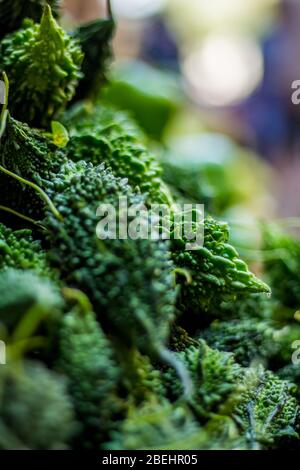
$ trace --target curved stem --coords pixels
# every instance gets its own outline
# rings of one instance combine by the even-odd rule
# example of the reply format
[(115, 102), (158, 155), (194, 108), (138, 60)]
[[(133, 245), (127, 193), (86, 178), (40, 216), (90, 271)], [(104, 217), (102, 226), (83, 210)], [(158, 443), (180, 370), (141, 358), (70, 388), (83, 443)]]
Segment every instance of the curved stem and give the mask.
[(63, 295), (67, 300), (71, 300), (75, 301), (81, 306), (83, 311), (86, 313), (92, 311), (92, 306), (87, 296), (81, 291), (77, 289), (64, 287), (62, 291)]
[(0, 165), (0, 171), (1, 171), (11, 177), (28, 186), (29, 186), (37, 192), (38, 192), (42, 199), (49, 207), (49, 208), (53, 214), (58, 220), (63, 221), (63, 218), (56, 208), (47, 194), (38, 186), (34, 183), (29, 181), (10, 171)]
[(111, 20), (114, 20), (113, 12), (112, 9), (111, 0), (107, 0), (107, 9), (108, 15)]
[(161, 360), (165, 363), (173, 368), (176, 372), (179, 378), (181, 379), (184, 391), (184, 397), (189, 401), (192, 397), (194, 392), (194, 388), (192, 380), (188, 371), (185, 366), (183, 362), (178, 359), (171, 351), (164, 347), (160, 347), (158, 350), (158, 354)]
[(33, 224), (39, 227), (44, 230), (46, 230), (39, 222), (12, 209), (8, 207), (1, 205), (0, 206), (0, 210), (10, 213), (13, 215)]
[(3, 78), (5, 86), (5, 91), (4, 104), (1, 113), (0, 119), (1, 123), (4, 118), (4, 117), (7, 112), (8, 103), (9, 89), (9, 83), (8, 78), (5, 72), (3, 72)]

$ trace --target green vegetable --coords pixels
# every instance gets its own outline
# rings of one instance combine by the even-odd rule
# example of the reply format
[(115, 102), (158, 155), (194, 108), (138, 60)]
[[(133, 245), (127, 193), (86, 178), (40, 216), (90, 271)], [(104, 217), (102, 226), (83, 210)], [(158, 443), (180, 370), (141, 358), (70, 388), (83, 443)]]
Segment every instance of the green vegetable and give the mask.
[(250, 318), (227, 321), (214, 321), (207, 330), (204, 330), (201, 335), (208, 343), (210, 346), (219, 350), (233, 353), (236, 361), (245, 366), (250, 365), (252, 361), (257, 360), (265, 361), (278, 351), (279, 347), (275, 339), (275, 335), (276, 331), (274, 325), (267, 321), (255, 322)]
[[(240, 295), (248, 295), (252, 293), (269, 293), (270, 291), (267, 285), (250, 272), (247, 266), (239, 257), (238, 253), (229, 243), (229, 232), (228, 225), (208, 217), (204, 222), (198, 222), (204, 224), (204, 246), (191, 250), (186, 250), (187, 236), (183, 233), (180, 239), (175, 237), (172, 243), (172, 257), (176, 266), (189, 273), (190, 280), (179, 274), (178, 281), (181, 285), (181, 293), (179, 301), (179, 309), (186, 313), (186, 318), (194, 312), (196, 314), (207, 311), (212, 307), (220, 305), (222, 301), (235, 298)], [(195, 234), (199, 229), (200, 225), (194, 224)]]
[(42, 276), (51, 277), (52, 274), (48, 265), (47, 266), (46, 254), (42, 249), (40, 241), (33, 239), (31, 230), (22, 230), (14, 231), (6, 227), (0, 223), (0, 270), (3, 270), (7, 268), (13, 268), (27, 270), (31, 270)]
[(157, 399), (164, 399), (166, 391), (164, 385), (162, 371), (157, 368), (157, 364), (153, 365), (148, 355), (143, 355), (135, 348), (126, 349), (126, 348), (118, 347), (117, 351), (119, 364), (122, 370), (122, 385), (126, 395), (128, 406), (138, 406)]
[[(140, 351), (159, 358), (175, 367), (185, 383), (185, 392), (189, 395), (191, 385), (185, 371), (165, 347), (169, 334), (171, 323), (174, 319), (174, 307), (176, 292), (173, 285), (172, 264), (168, 251), (167, 243), (149, 240), (115, 239), (99, 239), (96, 232), (97, 222), (97, 209), (101, 202), (112, 204), (118, 212), (119, 197), (126, 195), (130, 205), (144, 201), (132, 193), (130, 188), (124, 180), (116, 178), (102, 167), (95, 167), (81, 162), (76, 165), (71, 163), (62, 168), (61, 172), (51, 183), (49, 189), (54, 204), (63, 218), (62, 222), (49, 211), (48, 216), (43, 222), (48, 232), (47, 238), (50, 245), (49, 257), (54, 266), (60, 267), (62, 279), (67, 283), (83, 291), (91, 300), (98, 318), (102, 325), (121, 338), (122, 342), (128, 346), (136, 346)], [(65, 261), (61, 267), (61, 259)]]
[(48, 0), (46, 3), (46, 0), (27, 0), (26, 2), (23, 0), (0, 0), (0, 40), (6, 35), (19, 29), (22, 25), (24, 18), (29, 18), (35, 21), (35, 22), (39, 21), (42, 15), (44, 6), (48, 3), (51, 7), (55, 15), (55, 17), (58, 12), (59, 2), (58, 0)]
[(208, 343), (212, 347), (222, 351), (232, 352), (239, 363), (243, 365), (247, 366), (253, 361), (260, 361), (268, 364), (269, 367), (276, 368), (282, 363), (290, 363), (292, 352), (291, 346), (293, 342), (300, 338), (300, 326), (296, 323), (282, 327), (278, 323), (270, 321), (254, 321), (249, 317), (244, 319), (234, 320), (221, 322), (217, 321), (213, 322), (208, 329), (200, 334)]
[(205, 435), (203, 436), (191, 414), (183, 407), (167, 404), (161, 405), (154, 404), (131, 410), (127, 418), (123, 423), (119, 431), (112, 434), (112, 440), (108, 443), (107, 448), (113, 450), (172, 450), (195, 449), (200, 448), (203, 443)]
[(169, 203), (161, 179), (161, 170), (157, 161), (142, 143), (143, 138), (139, 130), (127, 114), (117, 111), (113, 108), (102, 105), (92, 107), (87, 103), (82, 103), (69, 111), (65, 119), (65, 124), (70, 128), (71, 138), (67, 151), (68, 157), (76, 162), (82, 160), (90, 161), (95, 165), (105, 163), (113, 172), (116, 176), (128, 179), (129, 184), (135, 189), (146, 195), (149, 203)]
[[(191, 405), (201, 420), (210, 418), (210, 413), (214, 413), (231, 416), (244, 439), (246, 448), (254, 449), (279, 447), (299, 438), (296, 431), (299, 408), (295, 396), (295, 388), (293, 384), (279, 379), (276, 375), (269, 371), (265, 371), (261, 368), (256, 369), (244, 368), (235, 363), (231, 354), (226, 353), (211, 349), (201, 340), (198, 348), (192, 347), (179, 354), (191, 372), (195, 385), (195, 392), (191, 401)], [(172, 393), (178, 394), (181, 387), (172, 372), (166, 375), (166, 379)]]
[(43, 180), (51, 181), (52, 175), (60, 170), (62, 163), (66, 161), (64, 154), (46, 137), (39, 131), (31, 128), (26, 124), (17, 121), (8, 114), (5, 130), (0, 142), (0, 148), (2, 159), (0, 169), (0, 193), (1, 205), (17, 212), (16, 217), (19, 215), (31, 218), (33, 222), (41, 220), (45, 212), (45, 204), (49, 204), (47, 197), (41, 190), (41, 186), (43, 186)]
[(76, 86), (81, 76), (80, 67), (82, 60), (82, 52), (76, 41), (70, 37), (61, 29), (53, 18), (50, 6), (46, 4), (40, 25), (29, 22), (24, 25), (22, 29), (4, 38), (0, 44), (0, 69), (6, 72), (10, 83), (10, 110), (17, 119), (41, 127), (48, 127), (51, 121), (62, 111), (74, 95)]
[[(5, 348), (6, 365), (0, 366), (0, 449), (7, 449), (166, 449), (262, 449), (299, 448), (299, 375), (296, 369), (299, 335), (299, 277), (300, 243), (270, 226), (263, 227), (263, 265), (255, 265), (264, 275), (272, 290), (252, 273), (229, 241), (229, 225), (212, 218), (229, 207), (248, 198), (248, 188), (237, 177), (241, 167), (229, 156), (236, 147), (218, 139), (222, 155), (207, 154), (200, 166), (201, 140), (191, 140), (186, 151), (178, 144), (171, 156), (163, 157), (164, 177), (158, 159), (149, 151), (146, 137), (130, 117), (111, 106), (120, 89), (131, 90), (120, 105), (131, 110), (150, 138), (161, 139), (168, 121), (178, 102), (170, 103), (171, 88), (164, 94), (160, 75), (146, 67), (135, 77), (138, 68), (131, 68), (125, 82), (103, 94), (114, 26), (109, 2), (109, 18), (81, 26), (68, 35), (55, 23), (49, 5), (45, 6), (41, 24), (36, 24), (43, 2), (12, 2), (12, 7), (0, 0), (0, 37), (0, 67), (6, 87), (6, 102), (0, 113), (0, 362)], [(213, 215), (198, 221), (199, 210), (179, 208), (182, 201), (197, 202), (203, 194)], [(151, 204), (164, 204), (169, 214), (157, 214)], [(144, 91), (138, 84), (143, 72), (152, 83), (143, 80)], [(166, 236), (150, 238), (148, 228)], [(128, 215), (124, 209), (124, 202), (133, 211)], [(194, 246), (190, 236), (195, 235), (199, 245)], [(192, 215), (191, 225), (183, 216)]]
[(299, 364), (290, 364), (277, 371), (277, 373), (280, 378), (296, 385), (296, 396), (299, 404), (300, 398), (300, 371)]
[[(210, 349), (203, 340), (196, 346), (192, 346), (177, 354), (191, 373), (194, 385), (194, 394), (191, 401), (192, 405), (201, 420), (211, 418), (213, 413), (224, 415), (228, 414), (232, 409), (233, 404), (238, 403), (240, 394), (243, 390), (240, 379), (241, 369), (239, 365), (234, 362), (233, 355)], [(181, 390), (181, 385), (171, 370), (166, 373), (165, 377), (170, 390), (171, 396), (176, 399), (180, 396)]]
[(117, 413), (121, 411), (117, 396), (117, 389), (120, 372), (114, 358), (112, 349), (108, 341), (105, 337), (87, 301), (87, 306), (78, 304), (63, 318), (59, 333), (59, 357), (57, 366), (58, 370), (64, 373), (68, 379), (68, 390), (71, 396), (78, 421), (80, 425), (73, 444), (76, 448), (99, 449), (103, 440), (107, 438), (108, 432), (113, 428)]
[(274, 374), (270, 372), (263, 372), (262, 370), (254, 371), (249, 370), (246, 374), (245, 383), (248, 389), (241, 397), (241, 401), (235, 411), (235, 418), (242, 430), (245, 434), (251, 449), (258, 449), (262, 447), (269, 448), (284, 446), (292, 440), (299, 438), (296, 428), (299, 411), (299, 407), (294, 396), (295, 388), (291, 383), (281, 380)]
[[(64, 220), (60, 221), (49, 210), (47, 218), (43, 222), (48, 231), (47, 237), (51, 247), (49, 254), (52, 263), (59, 268), (64, 281), (82, 290), (90, 297), (99, 319), (113, 327), (123, 335), (126, 330), (125, 342), (138, 345), (142, 348), (151, 348), (151, 344), (165, 342), (169, 331), (169, 325), (174, 317), (174, 308), (175, 292), (173, 288), (172, 265), (167, 249), (167, 244), (146, 240), (117, 239), (113, 240), (102, 240), (97, 237), (96, 228), (99, 221), (96, 213), (100, 202), (110, 203), (118, 210), (118, 196), (127, 195), (130, 204), (142, 200), (133, 194), (125, 181), (116, 178), (102, 167), (95, 167), (82, 162), (77, 164), (67, 164), (51, 183), (50, 191), (53, 202)], [(155, 337), (153, 328), (155, 324)]]

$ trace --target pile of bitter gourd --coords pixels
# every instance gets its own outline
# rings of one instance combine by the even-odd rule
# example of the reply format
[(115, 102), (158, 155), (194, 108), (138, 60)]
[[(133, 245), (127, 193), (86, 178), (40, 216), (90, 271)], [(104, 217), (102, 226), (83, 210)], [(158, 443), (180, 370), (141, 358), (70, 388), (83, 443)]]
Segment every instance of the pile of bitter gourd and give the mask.
[[(270, 299), (271, 288), (251, 272), (230, 242), (228, 225), (209, 216), (199, 223), (204, 230), (204, 245), (193, 251), (186, 250), (187, 237), (174, 237), (174, 214), (180, 206), (163, 180), (163, 173), (157, 158), (148, 150), (145, 137), (128, 115), (102, 102), (98, 94), (105, 82), (115, 24), (110, 9), (108, 19), (94, 21), (68, 34), (60, 27), (58, 2), (35, 0), (29, 2), (0, 0), (0, 67), (6, 87), (7, 101), (1, 112), (0, 135), (0, 338), (6, 349), (6, 365), (0, 365), (0, 449), (272, 449), (298, 446), (300, 373), (291, 362), (291, 343), (300, 336), (296, 312), (300, 302), (300, 248), (297, 241), (265, 228), (266, 278), (275, 295)], [(159, 239), (99, 239), (97, 235), (97, 208), (101, 202), (118, 208), (119, 197), (126, 197), (130, 204), (167, 204), (171, 213), (170, 236)]]

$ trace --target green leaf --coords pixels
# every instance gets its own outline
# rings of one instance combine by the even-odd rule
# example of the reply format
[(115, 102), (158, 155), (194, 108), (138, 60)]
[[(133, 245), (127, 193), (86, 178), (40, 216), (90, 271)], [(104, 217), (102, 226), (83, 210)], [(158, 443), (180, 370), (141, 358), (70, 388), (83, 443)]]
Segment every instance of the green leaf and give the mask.
[(51, 124), (53, 142), (57, 147), (61, 148), (65, 148), (69, 141), (69, 135), (67, 130), (66, 129), (60, 122), (56, 121), (52, 121)]

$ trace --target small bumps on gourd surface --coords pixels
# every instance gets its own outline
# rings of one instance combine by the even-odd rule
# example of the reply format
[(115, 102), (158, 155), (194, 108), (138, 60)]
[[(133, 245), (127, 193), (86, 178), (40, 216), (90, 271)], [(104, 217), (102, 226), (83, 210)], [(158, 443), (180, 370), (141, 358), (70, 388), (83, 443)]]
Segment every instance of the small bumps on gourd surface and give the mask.
[[(244, 368), (234, 361), (233, 355), (224, 352), (209, 348), (204, 341), (200, 341), (198, 347), (193, 346), (179, 354), (192, 374), (195, 385), (195, 392), (191, 404), (201, 421), (212, 418), (213, 414), (230, 417), (244, 442), (243, 448), (255, 449), (279, 447), (298, 439), (297, 428), (297, 420), (299, 416), (299, 407), (295, 397), (296, 387), (288, 381), (282, 380), (270, 371), (264, 371), (262, 367)], [(166, 382), (172, 393), (178, 394), (180, 390), (180, 385), (171, 370), (166, 376)]]
[(241, 395), (241, 400), (236, 409), (234, 415), (237, 422), (246, 436), (250, 449), (270, 448), (274, 448), (287, 445), (290, 441), (297, 440), (299, 437), (296, 431), (297, 427), (297, 421), (299, 414), (299, 407), (295, 395), (296, 387), (288, 381), (282, 380), (271, 372), (261, 370), (251, 371), (251, 369), (247, 371), (243, 382), (248, 389)]
[[(215, 413), (220, 414), (224, 414), (226, 407), (230, 409), (230, 402), (237, 403), (242, 389), (240, 382), (241, 368), (234, 360), (233, 355), (219, 352), (208, 347), (204, 341), (200, 341), (197, 346), (191, 346), (177, 354), (191, 373), (194, 385), (194, 393), (191, 402), (198, 416), (202, 419), (208, 419)], [(165, 374), (166, 383), (173, 398), (179, 398), (181, 391), (181, 385), (171, 370)]]
[(112, 170), (115, 176), (127, 179), (134, 190), (139, 191), (147, 196), (147, 203), (167, 203), (168, 199), (164, 191), (161, 179), (161, 169), (157, 160), (149, 151), (143, 143), (143, 137), (140, 131), (126, 113), (121, 112), (102, 104), (93, 107), (83, 102), (69, 111), (65, 117), (65, 122), (70, 131), (71, 137), (67, 150), (68, 157), (75, 161), (85, 160), (97, 165), (103, 163)]
[(50, 5), (55, 16), (58, 12), (60, 2), (56, 0), (0, 0), (0, 40), (6, 35), (19, 29), (22, 25), (24, 18), (29, 18), (36, 22), (40, 21), (46, 3)]
[[(0, 141), (1, 163), (3, 169), (39, 186), (43, 186), (43, 181), (51, 181), (52, 174), (58, 172), (62, 164), (66, 159), (63, 153), (47, 138), (39, 131), (30, 127), (26, 124), (20, 122), (8, 115), (4, 133)], [(44, 210), (44, 203), (35, 189), (15, 179), (13, 175), (6, 174), (1, 169), (0, 174), (0, 196), (1, 204), (22, 214), (30, 217), (36, 220), (43, 218)]]
[(117, 396), (120, 370), (113, 356), (113, 351), (98, 322), (93, 312), (78, 305), (63, 317), (59, 331), (59, 348), (57, 364), (57, 369), (68, 377), (68, 390), (72, 398), (77, 419), (80, 424), (77, 434), (74, 436), (76, 448), (99, 450), (103, 441), (108, 438), (109, 433), (115, 426), (114, 422), (121, 408), (121, 401)]
[(6, 72), (10, 83), (9, 109), (16, 119), (40, 127), (48, 128), (50, 123), (65, 107), (72, 98), (81, 75), (80, 68), (83, 56), (80, 47), (76, 41), (65, 33), (58, 25), (52, 15), (50, 6), (46, 4), (40, 25), (30, 21), (26, 22), (21, 29), (5, 37), (0, 44), (0, 70)]
[[(198, 222), (204, 224), (204, 234), (203, 245), (193, 250), (186, 250), (186, 245), (188, 240), (184, 235), (180, 238), (175, 238), (172, 242), (172, 257), (175, 265), (180, 268), (188, 272), (190, 279), (183, 275), (178, 277), (181, 287), (181, 295), (179, 309), (185, 311), (198, 313), (202, 311), (208, 311), (211, 307), (220, 305), (222, 301), (227, 300), (234, 299), (239, 295), (255, 293), (270, 293), (269, 287), (252, 273), (249, 270), (245, 262), (240, 259), (239, 255), (233, 246), (229, 244), (229, 229), (226, 223), (217, 221), (210, 217), (207, 217), (204, 222)], [(195, 225), (195, 231), (199, 230)]]
[(61, 276), (64, 281), (81, 290), (90, 298), (99, 320), (102, 324), (114, 329), (121, 335), (122, 340), (130, 344), (135, 344), (143, 350), (148, 350), (166, 341), (169, 333), (169, 327), (174, 318), (174, 306), (176, 294), (174, 287), (172, 271), (173, 265), (169, 255), (167, 243), (150, 240), (114, 239), (99, 239), (96, 229), (98, 222), (97, 209), (101, 203), (112, 204), (118, 216), (119, 196), (127, 196), (129, 205), (141, 202), (141, 198), (133, 193), (124, 180), (117, 178), (103, 167), (95, 167), (84, 162), (70, 163), (62, 168), (60, 174), (53, 179), (49, 188), (49, 193), (54, 203), (64, 220), (60, 222), (50, 211), (43, 223), (48, 231), (47, 238), (50, 245), (49, 258), (54, 265), (60, 268)]
[(51, 271), (47, 263), (46, 254), (42, 249), (41, 242), (33, 239), (31, 230), (26, 229), (14, 231), (0, 223), (0, 271), (4, 270), (8, 268), (13, 268), (23, 270), (28, 270), (36, 272), (39, 275), (51, 278), (52, 274)]

